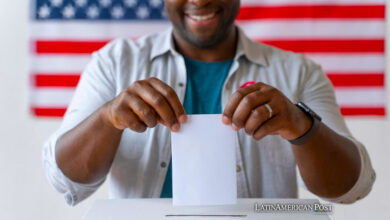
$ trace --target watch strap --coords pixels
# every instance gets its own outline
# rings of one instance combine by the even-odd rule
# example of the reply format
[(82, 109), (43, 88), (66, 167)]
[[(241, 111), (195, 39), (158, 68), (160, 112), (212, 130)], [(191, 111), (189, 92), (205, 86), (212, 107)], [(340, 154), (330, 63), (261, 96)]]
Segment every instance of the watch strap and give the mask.
[(290, 143), (294, 145), (304, 145), (309, 141), (312, 139), (312, 138), (317, 132), (319, 128), (321, 123), (321, 119), (316, 117), (312, 117), (314, 116), (310, 114), (305, 114), (311, 118), (312, 122), (311, 128), (304, 134), (296, 139), (292, 140), (289, 140)]

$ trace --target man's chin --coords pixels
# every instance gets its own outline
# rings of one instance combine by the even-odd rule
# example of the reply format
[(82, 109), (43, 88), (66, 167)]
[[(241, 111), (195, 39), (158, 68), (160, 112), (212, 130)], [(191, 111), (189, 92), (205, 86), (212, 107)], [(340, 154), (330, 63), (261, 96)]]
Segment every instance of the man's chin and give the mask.
[(217, 45), (223, 41), (225, 39), (221, 36), (215, 36), (217, 35), (208, 36), (203, 36), (205, 35), (199, 36), (194, 36), (193, 34), (193, 37), (188, 39), (190, 42), (192, 44), (197, 47), (207, 49), (207, 48), (211, 48)]
[(221, 43), (222, 42), (227, 38), (229, 34), (227, 33), (220, 32), (221, 28), (218, 28), (210, 30), (211, 29), (205, 30), (190, 30), (189, 28), (185, 28), (175, 27), (175, 28), (177, 32), (181, 37), (183, 39), (194, 46), (204, 49), (211, 48)]

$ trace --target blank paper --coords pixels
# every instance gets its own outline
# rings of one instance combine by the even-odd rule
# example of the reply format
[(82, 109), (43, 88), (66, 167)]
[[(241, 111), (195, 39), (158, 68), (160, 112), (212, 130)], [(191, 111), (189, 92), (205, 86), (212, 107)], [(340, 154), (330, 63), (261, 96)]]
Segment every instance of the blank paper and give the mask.
[(172, 134), (172, 166), (173, 188), (173, 205), (218, 205), (235, 204), (237, 200), (236, 165), (235, 151), (236, 137), (236, 132), (229, 126), (223, 124), (221, 120), (222, 115), (188, 115), (188, 121), (182, 125), (180, 131)]

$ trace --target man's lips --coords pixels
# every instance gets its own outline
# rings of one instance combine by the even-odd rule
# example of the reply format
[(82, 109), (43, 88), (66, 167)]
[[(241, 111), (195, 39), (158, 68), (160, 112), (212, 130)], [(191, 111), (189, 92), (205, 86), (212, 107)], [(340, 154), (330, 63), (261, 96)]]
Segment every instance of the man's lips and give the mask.
[(186, 14), (186, 16), (187, 16), (191, 19), (197, 21), (204, 21), (214, 18), (217, 13), (218, 12), (213, 12), (211, 13), (199, 15), (193, 14)]
[(220, 12), (220, 10), (216, 8), (212, 9), (210, 8), (208, 9), (190, 10), (189, 10), (185, 12), (185, 16), (192, 20), (196, 22), (200, 22), (214, 19)]

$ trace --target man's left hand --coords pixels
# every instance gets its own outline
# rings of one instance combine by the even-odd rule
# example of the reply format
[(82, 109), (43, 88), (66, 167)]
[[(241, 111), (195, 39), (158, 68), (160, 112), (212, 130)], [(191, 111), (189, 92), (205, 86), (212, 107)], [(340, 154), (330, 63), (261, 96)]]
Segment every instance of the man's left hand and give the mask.
[(231, 123), (233, 129), (237, 131), (244, 128), (247, 134), (251, 136), (256, 140), (259, 140), (268, 135), (278, 135), (287, 140), (293, 140), (305, 134), (310, 128), (312, 123), (308, 116), (307, 116), (285, 96), (277, 89), (263, 83), (257, 83), (240, 89), (239, 89), (232, 95), (223, 112), (223, 116), (222, 120), (224, 124), (230, 125)]

